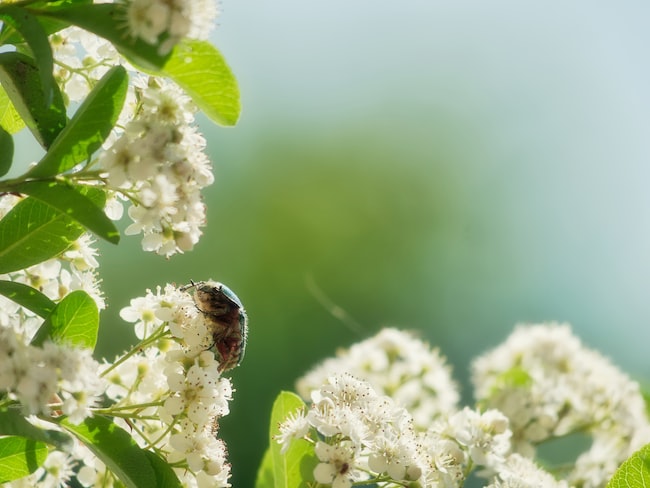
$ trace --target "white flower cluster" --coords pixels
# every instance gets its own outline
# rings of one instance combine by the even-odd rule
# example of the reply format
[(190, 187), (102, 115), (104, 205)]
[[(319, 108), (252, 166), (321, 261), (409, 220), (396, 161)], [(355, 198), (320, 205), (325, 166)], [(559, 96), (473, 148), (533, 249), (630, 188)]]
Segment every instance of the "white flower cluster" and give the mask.
[(66, 347), (46, 341), (42, 347), (28, 345), (12, 328), (0, 327), (0, 391), (5, 392), (10, 400), (18, 400), (26, 414), (51, 414), (56, 411), (67, 415), (70, 422), (77, 424), (91, 415), (90, 409), (97, 404), (103, 391), (103, 384), (97, 376), (98, 365), (92, 358), (90, 350)]
[(513, 450), (531, 458), (535, 452), (535, 446), (550, 438), (564, 436), (574, 432), (587, 432), (594, 438), (591, 448), (579, 457), (568, 479), (572, 485), (588, 488), (603, 487), (620, 463), (644, 444), (650, 442), (650, 428), (639, 386), (599, 353), (584, 347), (566, 324), (551, 323), (517, 328), (505, 343), (475, 360), (472, 367), (476, 398), (484, 406), (498, 409), (509, 418), (513, 436)]
[(353, 345), (347, 350), (339, 351), (336, 358), (327, 359), (322, 363), (297, 381), (296, 390), (305, 400), (309, 399), (313, 391), (319, 389), (328, 377), (335, 373), (347, 372), (369, 383), (378, 393), (390, 396), (396, 404), (407, 409), (412, 417), (416, 428), (420, 430), (426, 429), (438, 416), (445, 416), (457, 410), (459, 398), (458, 388), (451, 376), (451, 370), (437, 349), (431, 349), (429, 345), (407, 332), (387, 327), (373, 337)]
[[(120, 219), (122, 214), (121, 200), (129, 199), (132, 204), (127, 211), (133, 223), (126, 229), (126, 235), (143, 233), (142, 248), (168, 257), (176, 253), (191, 250), (201, 236), (201, 229), (205, 224), (205, 210), (200, 191), (214, 181), (210, 162), (205, 152), (206, 140), (196, 129), (193, 116), (197, 110), (191, 100), (178, 86), (162, 78), (139, 77), (129, 84), (126, 101), (115, 128), (104, 143), (104, 151), (85, 168), (90, 170), (98, 161), (101, 174), (119, 197), (110, 201), (106, 209), (111, 218)], [(55, 77), (61, 86), (64, 97), (69, 101), (81, 101), (111, 66), (122, 64), (129, 70), (135, 71), (117, 52), (110, 43), (90, 33), (71, 26), (51, 36), (55, 66)], [(137, 0), (130, 5), (159, 4), (166, 8), (207, 21), (211, 15), (208, 6), (215, 3), (211, 0), (187, 2), (155, 2)], [(198, 28), (197, 22), (192, 21), (191, 25)], [(207, 10), (202, 13), (202, 4)]]
[[(78, 423), (91, 414), (89, 410), (96, 402), (101, 392), (101, 385), (97, 375), (97, 365), (91, 356), (91, 351), (65, 347), (47, 342), (40, 348), (28, 344), (44, 320), (30, 310), (5, 297), (0, 295), (0, 391), (6, 391), (11, 399), (18, 400), (28, 413), (46, 413), (56, 410), (68, 415), (73, 423)], [(0, 275), (0, 279), (28, 285), (40, 291), (54, 302), (58, 302), (73, 290), (84, 290), (93, 298), (100, 309), (105, 307), (95, 269), (98, 265), (95, 258), (97, 251), (92, 247), (93, 241), (89, 234), (84, 234), (58, 257), (21, 270)], [(12, 195), (5, 195), (0, 198), (0, 218), (4, 217), (22, 198)]]
[(127, 4), (128, 25), (131, 36), (139, 38), (150, 44), (155, 44), (162, 40), (158, 53), (167, 54), (179, 40), (183, 38), (206, 39), (213, 28), (215, 20), (218, 14), (217, 5), (214, 0), (129, 0)]
[[(181, 291), (170, 284), (131, 301), (130, 306), (122, 310), (121, 315), (125, 320), (134, 323), (136, 334), (141, 340), (136, 352), (107, 369), (106, 378), (110, 384), (106, 395), (116, 403), (112, 408), (125, 412), (138, 413), (122, 426), (132, 432), (135, 440), (148, 448), (153, 447), (175, 466), (176, 472), (184, 486), (229, 487), (230, 466), (226, 461), (226, 445), (216, 437), (219, 418), (229, 413), (228, 403), (232, 396), (232, 387), (229, 379), (221, 376), (218, 363), (213, 352), (209, 349), (212, 344), (210, 322), (196, 307), (189, 293)], [(102, 465), (94, 473), (99, 476)], [(86, 470), (89, 479), (95, 478)]]
[(138, 105), (134, 116), (117, 140), (100, 156), (100, 165), (108, 174), (108, 185), (129, 197), (133, 203), (128, 212), (133, 222), (126, 230), (126, 234), (143, 234), (143, 249), (167, 256), (192, 249), (202, 233), (200, 229), (205, 223), (205, 207), (201, 198), (201, 190), (214, 182), (210, 163), (205, 153), (206, 140), (193, 126), (195, 108), (190, 99), (175, 85), (162, 79), (150, 78), (136, 82), (135, 91)]
[(69, 27), (50, 36), (50, 43), (55, 62), (54, 71), (54, 76), (61, 88), (65, 100), (73, 102), (78, 102), (82, 101), (94, 85), (112, 66), (120, 64), (121, 58), (112, 44), (98, 36), (76, 27)]
[(495, 410), (488, 410), (482, 413), (466, 408), (437, 420), (425, 431), (417, 430), (408, 411), (394, 402), (389, 396), (378, 394), (368, 383), (345, 373), (331, 375), (320, 389), (313, 391), (311, 408), (292, 413), (280, 426), (280, 433), (277, 439), (285, 452), (295, 438), (305, 438), (314, 443), (315, 453), (319, 461), (312, 475), (316, 482), (338, 488), (348, 488), (356, 482), (383, 483), (387, 486), (397, 485), (427, 487), (461, 487), (472, 468), (484, 467), (483, 477), (502, 472), (504, 477), (511, 464), (508, 457), (510, 432), (507, 417)]

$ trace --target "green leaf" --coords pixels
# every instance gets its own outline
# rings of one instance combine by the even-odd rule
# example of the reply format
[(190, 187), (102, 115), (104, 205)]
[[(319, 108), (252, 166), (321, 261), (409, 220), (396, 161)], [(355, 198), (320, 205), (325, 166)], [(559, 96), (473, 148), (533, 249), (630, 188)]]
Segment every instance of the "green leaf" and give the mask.
[(46, 32), (36, 18), (26, 10), (17, 6), (7, 5), (0, 12), (0, 19), (11, 26), (20, 33), (22, 37), (31, 49), (40, 77), (40, 82), (44, 97), (47, 104), (51, 103), (54, 93), (54, 88), (56, 83), (53, 77), (53, 63), (52, 52)]
[(4, 483), (24, 477), (34, 472), (40, 466), (44, 463), (48, 453), (48, 448), (44, 443), (21, 437), (16, 436), (0, 437), (0, 483)]
[(72, 438), (66, 433), (59, 431), (41, 429), (28, 422), (18, 409), (12, 408), (0, 410), (0, 435), (4, 436), (13, 435), (19, 436), (53, 445), (62, 450), (70, 450), (72, 447)]
[(117, 244), (120, 237), (119, 232), (112, 221), (107, 217), (102, 208), (94, 204), (92, 200), (81, 193), (82, 186), (64, 183), (39, 181), (27, 181), (11, 186), (14, 191), (29, 195), (49, 205), (60, 212), (75, 220), (99, 236), (112, 243)]
[(232, 126), (237, 123), (241, 109), (239, 90), (236, 79), (221, 54), (213, 45), (206, 41), (186, 39), (178, 43), (172, 51), (172, 55), (162, 69), (163, 74), (171, 78), (189, 94), (200, 109), (215, 122), (227, 126)]
[(41, 178), (56, 175), (71, 169), (81, 162), (88, 160), (93, 153), (100, 147), (114, 126), (118, 118), (125, 100), (128, 83), (128, 77), (125, 69), (121, 66), (115, 66), (106, 73), (85, 99), (70, 121), (54, 141), (46, 154), (36, 166), (26, 174), (32, 178)]
[(25, 127), (25, 124), (19, 113), (16, 110), (3, 87), (0, 84), (0, 126), (10, 134), (14, 134), (21, 130)]
[(109, 4), (74, 5), (64, 9), (54, 10), (39, 10), (39, 15), (57, 19), (76, 25), (86, 30), (90, 31), (111, 42), (119, 52), (135, 65), (150, 70), (158, 70), (163, 66), (169, 55), (158, 55), (158, 46), (149, 44), (140, 39), (129, 35), (126, 19), (127, 14), (125, 5), (121, 3)]
[(26, 198), (14, 206), (0, 222), (0, 274), (23, 269), (55, 257), (65, 250), (84, 233), (85, 229), (71, 218), (48, 205), (33, 198)]
[(650, 487), (650, 443), (635, 453), (620, 466), (606, 486), (606, 488), (646, 488)]
[(67, 120), (64, 102), (57, 85), (53, 85), (51, 97), (45, 97), (41, 81), (41, 72), (33, 59), (19, 52), (5, 52), (0, 54), (0, 81), (16, 110), (32, 133), (44, 148), (48, 148), (65, 125)]
[(273, 465), (274, 488), (308, 488), (307, 481), (313, 479), (313, 471), (318, 462), (312, 444), (303, 439), (294, 439), (285, 453), (281, 453), (281, 447), (275, 439), (279, 432), (279, 425), (286, 419), (289, 414), (306, 407), (304, 403), (295, 393), (282, 391), (273, 404), (270, 427), (270, 448)]
[(11, 167), (13, 161), (14, 145), (12, 136), (0, 126), (0, 176), (4, 176), (8, 172)]
[(268, 447), (264, 454), (262, 461), (258, 470), (255, 484), (255, 488), (274, 488), (275, 484), (273, 470), (274, 472), (273, 459), (270, 447), (269, 449)]
[(47, 318), (57, 305), (45, 295), (31, 286), (16, 282), (0, 280), (0, 293), (16, 303), (30, 310), (43, 318)]
[(155, 454), (146, 452), (138, 446), (128, 433), (121, 429), (108, 419), (101, 416), (86, 419), (81, 425), (74, 425), (65, 420), (61, 420), (61, 426), (71, 433), (87, 446), (117, 477), (127, 488), (176, 488), (181, 486), (180, 482), (170, 466), (162, 460), (158, 459), (153, 461)]
[(32, 345), (40, 345), (48, 338), (59, 344), (66, 344), (78, 347), (94, 349), (96, 343), (99, 324), (99, 312), (95, 302), (85, 291), (77, 290), (71, 292), (61, 300), (41, 326), (31, 341)]

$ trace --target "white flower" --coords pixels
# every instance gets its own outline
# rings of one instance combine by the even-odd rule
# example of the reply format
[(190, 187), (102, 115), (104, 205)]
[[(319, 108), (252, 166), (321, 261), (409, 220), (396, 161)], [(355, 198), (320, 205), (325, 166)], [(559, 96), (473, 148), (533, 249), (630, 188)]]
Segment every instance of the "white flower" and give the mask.
[(355, 470), (357, 459), (354, 447), (347, 443), (341, 443), (335, 446), (330, 445), (324, 442), (318, 442), (315, 447), (315, 452), (320, 462), (314, 470), (314, 478), (318, 483), (331, 484), (332, 488), (350, 488), (355, 480), (361, 479), (361, 473)]
[(297, 381), (297, 390), (303, 398), (309, 399), (312, 391), (319, 388), (327, 377), (335, 373), (347, 372), (367, 382), (379, 393), (391, 396), (396, 403), (408, 409), (419, 429), (424, 430), (439, 416), (449, 414), (456, 410), (459, 399), (458, 389), (451, 377), (450, 368), (438, 351), (430, 348), (427, 344), (406, 332), (388, 328), (381, 331), (375, 336), (352, 346), (349, 350), (338, 352), (337, 358), (329, 359)]
[(501, 411), (508, 417), (513, 434), (513, 450), (527, 456), (534, 455), (536, 445), (550, 438), (564, 436), (573, 432), (589, 432), (594, 439), (591, 449), (579, 457), (574, 470), (569, 477), (572, 483), (587, 488), (603, 487), (616, 468), (631, 452), (650, 441), (650, 428), (639, 386), (601, 355), (584, 347), (566, 324), (549, 323), (517, 328), (505, 343), (477, 359), (472, 366), (476, 397), (481, 403)]
[(537, 466), (533, 461), (518, 454), (511, 454), (507, 459), (492, 483), (485, 488), (569, 488), (567, 481), (557, 481), (550, 473), (546, 472)]
[(309, 430), (310, 426), (303, 408), (288, 414), (284, 421), (279, 426), (280, 434), (276, 436), (276, 440), (281, 446), (281, 455), (287, 452), (291, 439), (299, 439), (305, 437)]

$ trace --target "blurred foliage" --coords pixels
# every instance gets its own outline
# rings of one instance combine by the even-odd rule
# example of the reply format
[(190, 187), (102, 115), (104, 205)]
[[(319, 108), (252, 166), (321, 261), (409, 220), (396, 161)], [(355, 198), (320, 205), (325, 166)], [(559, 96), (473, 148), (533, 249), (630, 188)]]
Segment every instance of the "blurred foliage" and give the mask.
[[(268, 423), (273, 400), (281, 389), (292, 389), (294, 380), (321, 359), (333, 355), (338, 347), (348, 346), (387, 324), (422, 330), (444, 350), (446, 329), (435, 327), (435, 295), (432, 291), (430, 260), (432, 246), (440, 245), (458, 220), (449, 199), (456, 193), (446, 169), (453, 157), (442, 149), (424, 165), (408, 149), (367, 128), (325, 135), (319, 140), (284, 139), (269, 136), (258, 138), (253, 148), (233, 157), (213, 154), (218, 182), (207, 192), (208, 227), (195, 251), (164, 262), (160, 257), (142, 253), (136, 239), (126, 238), (118, 249), (102, 245), (102, 276), (109, 306), (102, 319), (106, 325), (100, 332), (99, 354), (118, 353), (133, 337), (130, 327), (119, 319), (118, 312), (132, 297), (142, 295), (145, 289), (173, 281), (179, 283), (211, 278), (227, 283), (241, 298), (250, 316), (250, 337), (244, 364), (231, 372), (236, 391), (231, 414), (223, 419), (220, 435), (226, 440), (233, 466), (233, 486), (250, 486), (267, 442)], [(342, 319), (332, 313), (332, 306), (340, 307), (350, 317)], [(444, 286), (444, 275), (433, 276), (439, 287)]]

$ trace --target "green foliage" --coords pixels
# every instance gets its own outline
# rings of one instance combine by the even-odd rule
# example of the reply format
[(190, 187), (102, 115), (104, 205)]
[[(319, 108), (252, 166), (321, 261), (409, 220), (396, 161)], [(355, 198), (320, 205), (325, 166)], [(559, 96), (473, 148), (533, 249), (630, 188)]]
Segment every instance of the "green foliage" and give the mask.
[(23, 8), (11, 5), (6, 5), (0, 12), (0, 18), (7, 24), (13, 27), (27, 44), (35, 61), (37, 70), (40, 77), (40, 83), (44, 99), (47, 103), (52, 99), (56, 84), (52, 75), (53, 69), (53, 61), (51, 48), (45, 31), (37, 19)]
[(18, 52), (5, 52), (0, 54), (0, 81), (13, 106), (37, 140), (44, 148), (48, 148), (66, 124), (66, 111), (62, 96), (56, 84), (51, 87), (50, 94), (45, 95), (45, 89), (42, 84), (43, 77), (39, 66), (33, 58)]
[(9, 481), (18, 479), (33, 473), (46, 459), (48, 451), (47, 447), (44, 443), (21, 437), (15, 436), (0, 437), (0, 483), (4, 483)]
[(63, 420), (60, 425), (88, 447), (99, 459), (103, 461), (122, 483), (129, 488), (148, 488), (152, 487), (165, 488), (173, 488), (181, 486), (178, 479), (169, 465), (165, 463), (155, 454), (140, 448), (126, 431), (122, 430), (109, 419), (101, 416), (97, 416), (85, 420), (81, 425), (75, 425)]
[(47, 318), (57, 305), (45, 295), (30, 286), (16, 282), (0, 280), (0, 293), (6, 297), (33, 312), (43, 318)]
[(0, 222), (0, 273), (6, 273), (26, 268), (54, 257), (66, 250), (70, 245), (84, 233), (84, 228), (73, 219), (49, 205), (33, 198), (26, 198), (13, 207), (9, 212)]
[[(20, 115), (16, 110), (3, 87), (0, 84), (0, 127), (1, 127), (10, 134), (14, 134), (23, 129), (25, 126), (24, 122)], [(13, 154), (9, 159), (10, 163), (13, 156)], [(0, 149), (4, 149), (2, 145), (0, 145)]]
[(635, 453), (626, 461), (621, 465), (607, 485), (607, 488), (646, 488), (650, 487), (650, 443)]
[(95, 151), (99, 148), (115, 125), (125, 100), (128, 83), (128, 77), (125, 69), (121, 66), (115, 66), (104, 75), (74, 114), (74, 116), (52, 144), (47, 153), (41, 160), (26, 176), (33, 178), (39, 178), (57, 175), (66, 172), (78, 164), (88, 160)]
[(92, 4), (70, 5), (65, 8), (55, 9), (45, 9), (39, 12), (42, 16), (72, 24), (94, 33), (112, 43), (118, 51), (136, 66), (150, 70), (158, 70), (163, 66), (169, 55), (159, 55), (157, 46), (149, 44), (140, 39), (129, 36), (126, 30), (124, 4), (117, 3), (113, 4)]
[(303, 401), (294, 393), (282, 391), (274, 402), (271, 417), (269, 435), (269, 448), (264, 457), (256, 483), (256, 488), (307, 488), (306, 480), (310, 479), (317, 462), (313, 446), (310, 442), (302, 439), (293, 440), (286, 453), (281, 453), (281, 447), (275, 438), (279, 433), (279, 425), (286, 419), (288, 415), (306, 407)]
[(10, 169), (13, 158), (14, 148), (13, 139), (10, 133), (0, 126), (0, 176), (4, 176)]
[(63, 432), (38, 428), (26, 420), (23, 414), (15, 408), (5, 409), (0, 410), (0, 435), (5, 436), (18, 436), (29, 439), (42, 442), (63, 449), (70, 449), (74, 441), (70, 436)]
[(94, 349), (96, 343), (99, 324), (99, 312), (95, 302), (85, 291), (77, 290), (71, 292), (62, 299), (43, 323), (32, 340), (32, 345), (42, 345), (45, 340), (49, 339), (56, 343), (78, 347)]
[[(235, 125), (240, 113), (239, 94), (235, 78), (217, 49), (203, 41), (185, 41), (167, 54), (161, 54), (160, 44), (168, 40), (168, 34), (162, 34), (156, 43), (150, 44), (129, 34), (124, 3), (95, 4), (90, 0), (27, 0), (23, 2), (0, 3), (0, 128), (0, 179), (15, 168), (14, 134), (27, 127), (39, 145), (47, 151), (40, 161), (20, 176), (0, 180), (0, 198), (12, 194), (24, 197), (0, 219), (0, 274), (14, 273), (62, 255), (88, 230), (110, 243), (119, 243), (118, 229), (103, 211), (110, 190), (103, 173), (95, 169), (98, 151), (114, 129), (124, 105), (129, 84), (129, 74), (123, 66), (111, 67), (99, 81), (89, 80), (90, 92), (68, 118), (67, 102), (54, 75), (55, 62), (48, 37), (73, 24), (106, 39), (135, 66), (155, 75), (168, 77), (176, 81), (212, 119), (223, 125)], [(139, 447), (128, 432), (118, 427), (109, 416), (95, 415), (77, 426), (59, 412), (54, 416), (43, 415), (42, 419), (57, 424), (64, 432), (42, 428), (29, 423), (14, 396), (2, 395), (0, 410), (0, 483), (22, 478), (42, 466), (50, 449), (70, 450), (74, 438), (86, 445), (108, 468), (119, 481), (116, 485), (130, 487), (180, 487), (180, 482), (171, 465), (155, 451)], [(31, 346), (40, 348), (46, 340), (70, 347), (95, 349), (100, 321), (96, 301), (82, 290), (73, 291), (54, 301), (41, 291), (37, 280), (18, 282), (0, 279), (0, 294), (44, 320), (32, 339)], [(68, 75), (74, 68), (62, 66)]]
[(95, 204), (92, 199), (83, 194), (84, 186), (65, 183), (37, 181), (28, 181), (15, 185), (15, 190), (29, 195), (43, 202), (71, 218), (99, 236), (114, 244), (119, 243), (119, 233), (112, 221), (107, 217), (102, 208)]
[(162, 72), (173, 80), (189, 94), (200, 109), (215, 122), (227, 126), (231, 126), (237, 123), (241, 109), (239, 91), (235, 78), (219, 51), (208, 42), (187, 39), (178, 44), (174, 49), (172, 55), (163, 67)]

